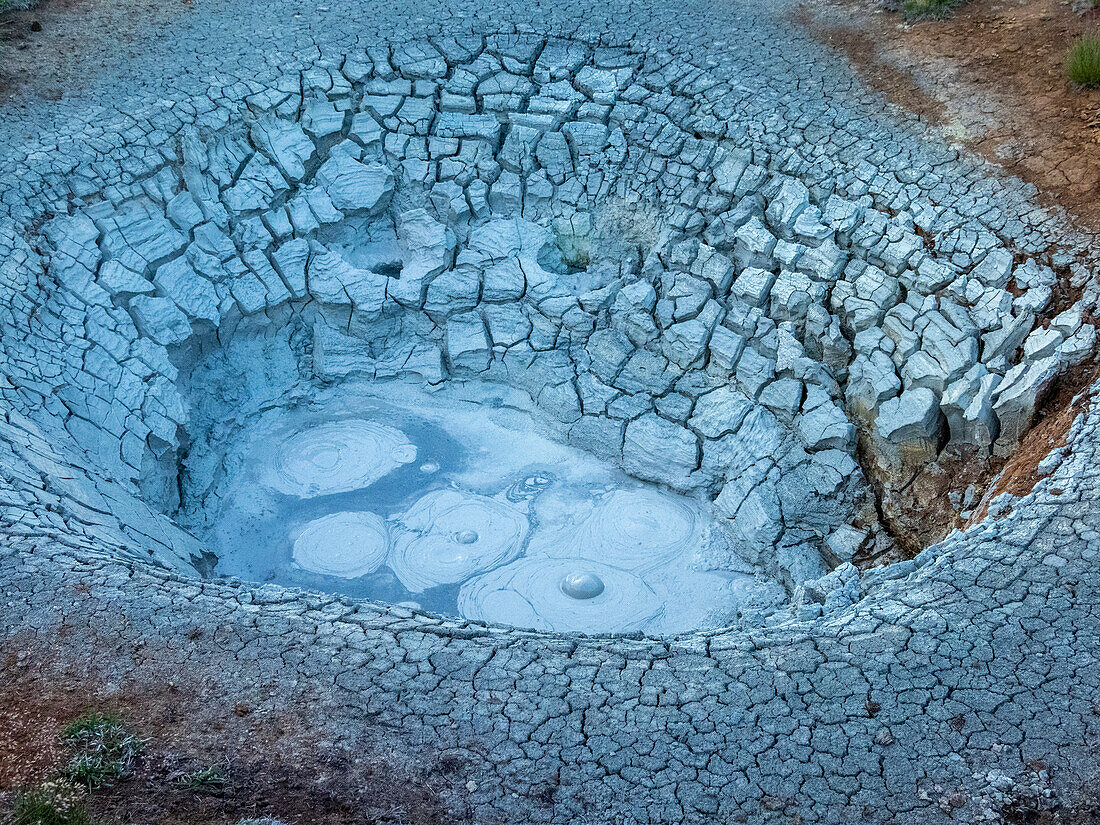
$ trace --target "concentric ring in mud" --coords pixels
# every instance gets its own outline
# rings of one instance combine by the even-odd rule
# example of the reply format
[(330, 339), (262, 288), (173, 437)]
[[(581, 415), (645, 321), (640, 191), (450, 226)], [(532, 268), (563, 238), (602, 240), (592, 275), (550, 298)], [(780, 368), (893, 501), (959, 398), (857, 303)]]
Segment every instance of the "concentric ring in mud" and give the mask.
[(440, 490), (428, 494), (413, 504), (396, 522), (404, 530), (395, 536), (390, 564), (398, 578), (410, 592), (417, 593), (438, 585), (462, 581), (477, 572), (495, 567), (513, 558), (521, 552), (528, 530), (526, 515), (509, 504), (485, 497), (448, 490)]
[(309, 522), (301, 527), (293, 541), (292, 555), (295, 564), (312, 573), (351, 579), (374, 572), (385, 563), (390, 546), (388, 529), (384, 520), (372, 513), (360, 512), (341, 512), (331, 514)]
[(372, 422), (360, 421), (343, 421), (321, 424), (291, 436), (273, 448), (270, 465), (264, 477), (265, 484), (280, 493), (301, 498), (308, 498), (358, 490), (369, 486), (399, 467), (416, 459), (416, 449), (399, 430)]
[[(560, 632), (567, 632), (594, 627), (604, 632), (629, 632), (641, 630), (656, 620), (661, 612), (661, 600), (643, 579), (632, 573), (600, 562), (530, 557), (499, 568), (471, 581), (460, 591), (459, 604), (464, 615), (486, 622)], [(595, 580), (601, 586), (586, 591), (562, 585), (570, 578)]]

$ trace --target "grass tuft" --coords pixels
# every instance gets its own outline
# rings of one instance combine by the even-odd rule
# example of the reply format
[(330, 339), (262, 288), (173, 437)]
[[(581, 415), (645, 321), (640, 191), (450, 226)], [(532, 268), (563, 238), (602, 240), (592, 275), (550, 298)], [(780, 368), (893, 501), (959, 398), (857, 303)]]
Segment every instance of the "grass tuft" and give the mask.
[(1073, 83), (1086, 88), (1100, 87), (1100, 35), (1092, 34), (1087, 34), (1079, 37), (1074, 41), (1067, 53), (1065, 64), (1068, 77)]
[(113, 713), (92, 712), (80, 717), (65, 728), (62, 734), (62, 742), (74, 752), (62, 773), (65, 778), (83, 785), (89, 789), (108, 786), (131, 775), (134, 763), (140, 755), (145, 744), (126, 729), (121, 719)]
[(31, 790), (19, 793), (15, 797), (14, 806), (10, 819), (11, 825), (91, 825), (91, 821), (83, 802), (83, 789), (74, 783), (64, 780), (54, 780), (43, 784)]
[(957, 8), (963, 4), (964, 0), (904, 0), (902, 7), (906, 19), (910, 21), (927, 20), (931, 19), (942, 20), (950, 16)]
[(215, 793), (225, 788), (229, 780), (227, 764), (214, 764), (184, 775), (177, 780), (178, 784), (189, 789)]

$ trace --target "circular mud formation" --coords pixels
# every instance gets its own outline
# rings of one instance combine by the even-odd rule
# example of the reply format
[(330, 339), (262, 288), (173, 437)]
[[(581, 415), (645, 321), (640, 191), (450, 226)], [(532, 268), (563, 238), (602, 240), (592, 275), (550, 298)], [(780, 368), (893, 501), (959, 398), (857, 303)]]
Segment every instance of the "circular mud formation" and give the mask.
[[(757, 651), (737, 633), (789, 628), (767, 667), (787, 674), (783, 697), (730, 698), (731, 706), (755, 707), (812, 692), (796, 659), (825, 656), (800, 644), (797, 628), (820, 627), (826, 637), (855, 633), (829, 661), (874, 657), (875, 632), (890, 634), (906, 600), (951, 599), (945, 584), (904, 586), (936, 561), (932, 551), (860, 577), (855, 566), (898, 559), (943, 536), (909, 531), (927, 509), (950, 507), (959, 524), (979, 515), (985, 489), (951, 468), (986, 468), (1013, 455), (1050, 387), (1093, 355), (1095, 336), (1084, 268), (974, 218), (922, 200), (915, 175), (888, 198), (848, 171), (825, 184), (790, 155), (763, 150), (767, 124), (742, 117), (728, 80), (661, 52), (531, 35), (400, 40), (339, 56), (246, 95), (231, 116), (194, 117), (163, 140), (163, 156), (121, 186), (84, 186), (74, 170), (68, 210), (11, 239), (2, 272), (30, 298), (20, 325), (5, 325), (5, 506), (34, 515), (6, 518), (11, 535), (48, 535), (142, 570), (151, 565), (185, 581), (279, 585), (398, 606), (373, 610), (476, 634), (528, 628), (548, 635), (497, 636), (555, 646), (582, 633), (630, 634), (618, 641), (683, 634), (706, 675), (721, 650)], [(897, 738), (872, 719), (882, 705), (863, 684), (844, 695), (883, 748)], [(808, 748), (814, 732), (798, 723), (782, 733), (789, 748)], [(995, 565), (993, 544), (972, 563)], [(695, 696), (685, 670), (672, 683)], [(912, 645), (926, 632), (901, 623)], [(935, 681), (905, 689), (936, 695)], [(922, 606), (915, 623), (937, 621)], [(721, 690), (742, 690), (734, 673)]]
[[(757, 164), (752, 151), (727, 145), (702, 116), (688, 132), (654, 105), (663, 66), (633, 51), (526, 37), (496, 47), (474, 38), (373, 49), (247, 101), (251, 116), (180, 135), (179, 158), (141, 181), (141, 196), (84, 205), (42, 227), (48, 278), (86, 307), (85, 375), (98, 386), (77, 390), (83, 415), (73, 433), (106, 475), (136, 486), (144, 501), (202, 538), (219, 516), (222, 475), (249, 471), (233, 453), (236, 433), (262, 411), (311, 403), (311, 388), (332, 389), (351, 379), (413, 382), (424, 388), (499, 384), (525, 392), (557, 437), (652, 483), (703, 501), (723, 540), (687, 547), (681, 568), (767, 576), (792, 591), (863, 555), (882, 555), (891, 547), (856, 449), (888, 501), (944, 450), (1009, 455), (1030, 423), (1038, 398), (1059, 373), (1089, 356), (1096, 336), (1080, 302), (1046, 321), (1058, 275), (1032, 259), (1017, 262), (993, 235), (976, 239), (970, 256), (940, 253), (926, 239), (928, 215), (892, 214), (863, 199), (815, 193), (798, 178)], [(417, 459), (418, 446), (383, 421), (347, 420), (285, 433), (258, 482), (280, 494), (305, 499), (364, 490)], [(407, 515), (388, 514), (417, 538), (395, 538), (388, 566), (406, 590), (397, 600), (498, 567), (520, 556), (526, 527), (464, 544), (433, 523), (433, 504), (411, 503)], [(627, 571), (675, 545), (676, 520), (648, 525), (646, 512), (609, 508), (623, 523), (596, 526), (632, 545), (601, 558)], [(497, 529), (487, 497), (481, 515), (453, 516), (457, 532)], [(250, 553), (260, 537), (241, 534), (233, 545), (201, 553), (207, 566), (228, 553)], [(587, 522), (547, 550), (547, 559), (586, 543)], [(687, 115), (700, 104), (684, 91), (666, 104)], [(195, 549), (188, 540), (163, 555), (186, 565)], [(718, 624), (736, 620), (740, 607), (732, 600)]]

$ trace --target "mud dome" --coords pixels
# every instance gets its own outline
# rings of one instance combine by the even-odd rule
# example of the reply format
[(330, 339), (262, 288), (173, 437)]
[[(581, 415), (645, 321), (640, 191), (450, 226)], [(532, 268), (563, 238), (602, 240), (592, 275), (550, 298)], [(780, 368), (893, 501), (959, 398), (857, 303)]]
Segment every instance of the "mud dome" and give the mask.
[[(857, 178), (830, 190), (743, 146), (753, 126), (707, 95), (716, 81), (702, 72), (682, 77), (668, 56), (527, 36), (399, 43), (323, 64), (245, 99), (248, 115), (184, 127), (163, 163), (126, 190), (87, 190), (4, 263), (12, 273), (41, 262), (45, 293), (12, 357), (11, 395), (45, 433), (62, 425), (83, 452), (89, 479), (73, 481), (94, 528), (176, 570), (290, 583), (416, 605), (473, 618), (548, 629), (670, 632), (766, 618), (782, 585), (803, 619), (856, 599), (852, 558), (891, 550), (865, 471), (888, 500), (945, 449), (1009, 455), (1030, 423), (1037, 400), (1061, 372), (1088, 356), (1096, 338), (1082, 302), (1056, 306), (1054, 262), (1012, 251), (992, 232), (942, 224), (940, 213), (899, 211), (875, 202)], [(36, 393), (47, 400), (36, 410), (22, 402)]]

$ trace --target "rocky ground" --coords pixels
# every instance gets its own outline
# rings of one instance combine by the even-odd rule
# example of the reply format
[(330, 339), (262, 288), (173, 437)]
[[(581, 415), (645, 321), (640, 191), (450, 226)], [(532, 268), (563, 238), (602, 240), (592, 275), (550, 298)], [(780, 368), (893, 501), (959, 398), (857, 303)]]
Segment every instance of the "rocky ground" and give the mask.
[(117, 69), (119, 58), (138, 54), (127, 48), (140, 44), (144, 38), (168, 34), (171, 28), (186, 25), (190, 1), (162, 2), (157, 0), (49, 0), (44, 3), (9, 3), (0, 17), (0, 34), (3, 44), (0, 48), (0, 93), (10, 106), (31, 106), (40, 101), (56, 102), (66, 95), (79, 96), (98, 76)]
[(272, 692), (261, 688), (236, 694), (230, 703), (217, 679), (200, 673), (152, 682), (121, 677), (118, 681), (46, 667), (23, 667), (9, 662), (4, 669), (10, 678), (0, 690), (0, 716), (5, 730), (0, 742), (0, 805), (11, 806), (14, 790), (37, 787), (63, 772), (70, 756), (60, 738), (66, 725), (90, 711), (113, 711), (144, 744), (132, 774), (116, 784), (82, 793), (83, 801), (95, 822), (142, 822), (187, 825), (194, 823), (230, 823), (276, 815), (283, 823), (443, 823), (451, 821), (438, 796), (438, 789), (451, 782), (454, 766), (444, 760), (425, 773), (414, 759), (395, 760), (398, 746), (386, 730), (363, 731), (359, 738), (338, 743), (326, 738), (322, 723), (302, 703), (289, 707), (274, 700)]

